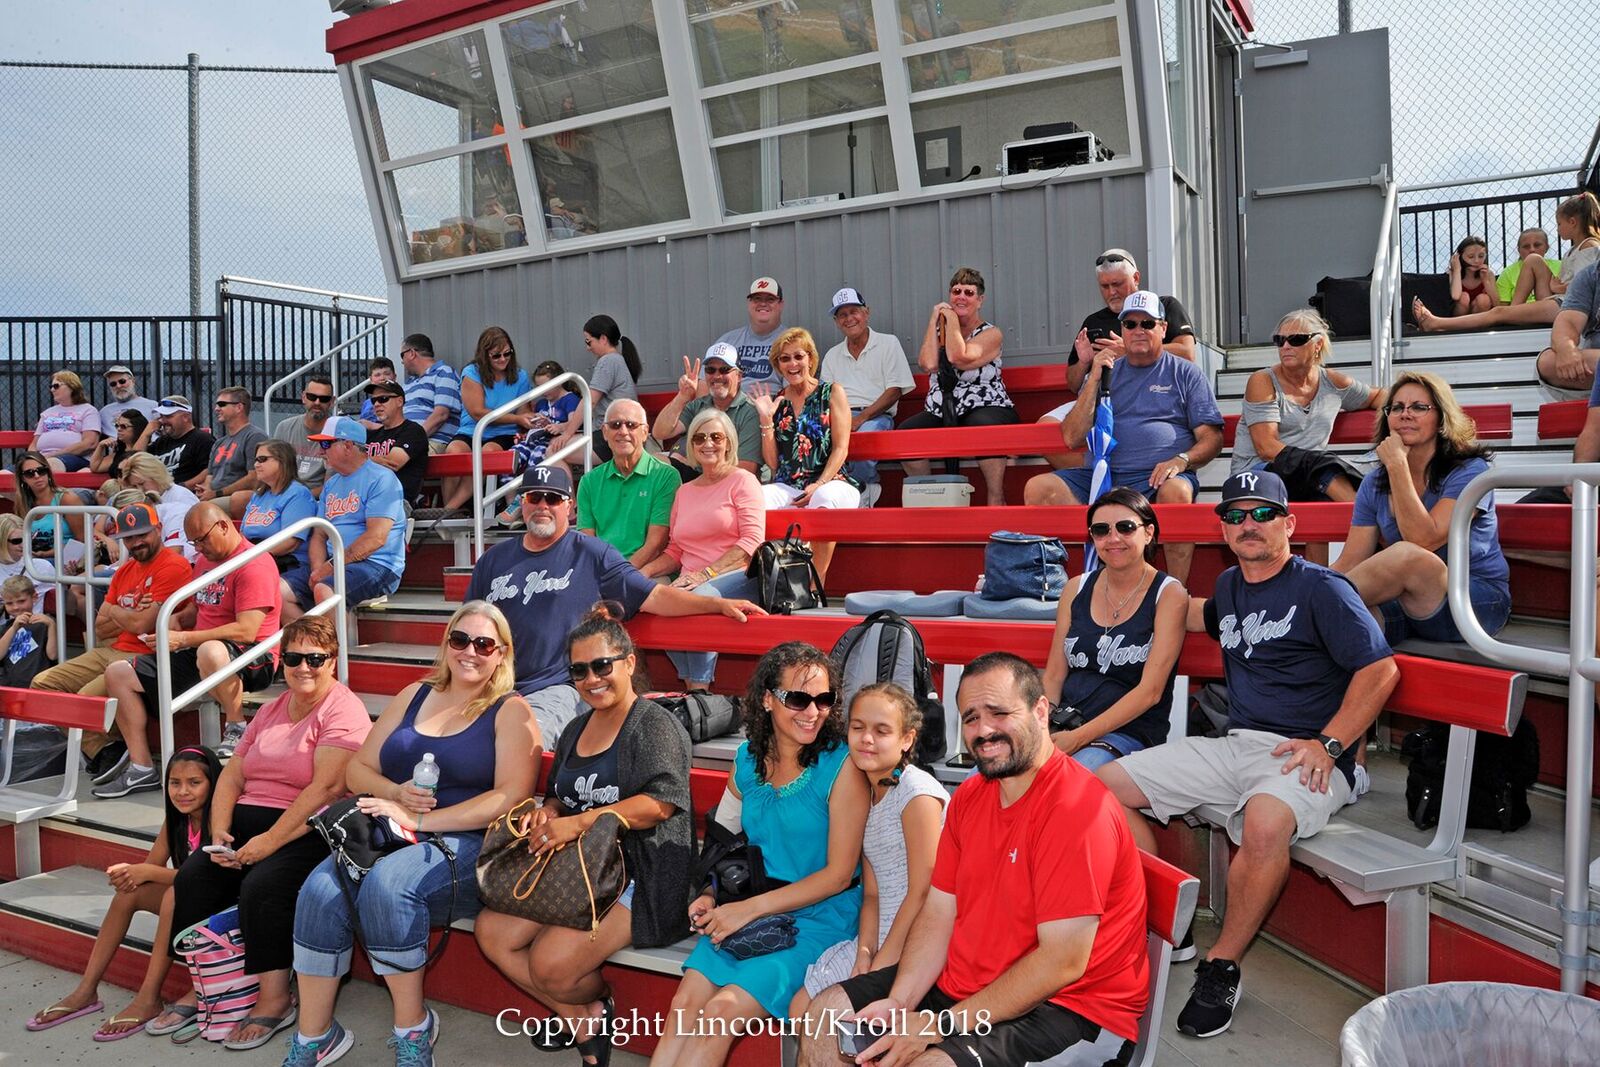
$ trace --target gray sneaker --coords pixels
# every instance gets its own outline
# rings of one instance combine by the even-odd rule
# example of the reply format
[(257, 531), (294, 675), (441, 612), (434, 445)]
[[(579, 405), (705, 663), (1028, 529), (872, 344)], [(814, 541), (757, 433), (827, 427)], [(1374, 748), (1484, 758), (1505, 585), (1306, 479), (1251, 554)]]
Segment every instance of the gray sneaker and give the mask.
[(320, 1067), (331, 1064), (344, 1056), (353, 1046), (353, 1035), (334, 1019), (328, 1033), (320, 1038), (304, 1044), (299, 1042), (294, 1031), (290, 1032), (287, 1054), (282, 1067)]
[(129, 764), (117, 777), (105, 784), (95, 787), (91, 792), (94, 797), (102, 799), (119, 798), (135, 792), (159, 790), (161, 783), (161, 776), (154, 767), (139, 769)]
[(224, 722), (222, 735), (216, 750), (219, 759), (228, 759), (232, 757), (237, 746), (242, 742), (247, 726), (246, 722)]
[(432, 1008), (428, 1008), (423, 1025), (409, 1032), (403, 1037), (396, 1035), (389, 1038), (387, 1046), (395, 1051), (395, 1067), (434, 1067), (433, 1046), (437, 1042), (439, 1030), (439, 1020)]
[(126, 767), (129, 759), (126, 746), (119, 741), (111, 741), (90, 763), (91, 785), (102, 785), (113, 780), (121, 774)]

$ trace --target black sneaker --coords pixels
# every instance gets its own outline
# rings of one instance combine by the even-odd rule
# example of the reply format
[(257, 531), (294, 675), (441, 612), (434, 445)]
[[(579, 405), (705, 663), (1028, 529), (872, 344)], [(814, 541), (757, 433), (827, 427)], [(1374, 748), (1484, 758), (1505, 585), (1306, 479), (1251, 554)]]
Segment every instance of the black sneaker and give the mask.
[(125, 744), (119, 741), (111, 741), (98, 752), (90, 761), (88, 771), (93, 785), (102, 785), (117, 777), (125, 768), (128, 762), (128, 751)]
[(1202, 960), (1197, 966), (1195, 982), (1189, 998), (1176, 1020), (1179, 1031), (1190, 1036), (1204, 1038), (1220, 1034), (1230, 1027), (1242, 984), (1242, 975), (1237, 963), (1227, 959)]
[(1194, 940), (1192, 922), (1180, 942), (1175, 946), (1170, 958), (1170, 962), (1177, 963), (1190, 961), (1196, 958), (1197, 952)]

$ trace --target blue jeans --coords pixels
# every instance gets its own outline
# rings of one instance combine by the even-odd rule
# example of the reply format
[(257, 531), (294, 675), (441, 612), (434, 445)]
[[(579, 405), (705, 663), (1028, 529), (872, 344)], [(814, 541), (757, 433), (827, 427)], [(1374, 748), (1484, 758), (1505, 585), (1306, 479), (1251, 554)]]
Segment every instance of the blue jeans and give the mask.
[[(868, 460), (858, 460), (845, 463), (845, 472), (864, 486), (877, 482), (877, 462)], [(872, 432), (892, 429), (894, 425), (892, 415), (884, 413), (865, 420), (854, 432)]]
[[(481, 907), (474, 868), (484, 837), (481, 830), (441, 834), (455, 853), (455, 908), (451, 912), (451, 870), (443, 852), (432, 844), (411, 845), (382, 858), (354, 889), (359, 910), (360, 927), (375, 974), (407, 973), (422, 969), (427, 957), (429, 930), (450, 920), (476, 916)], [(296, 905), (293, 934), (295, 971), (315, 977), (340, 977), (350, 969), (355, 936), (350, 907), (330, 857), (317, 866), (302, 885)]]
[(1072, 757), (1080, 766), (1093, 771), (1121, 757), (1144, 749), (1144, 744), (1130, 735), (1118, 732), (1112, 732), (1099, 737), (1096, 741), (1077, 750)]
[[(709, 686), (714, 677), (717, 654), (712, 652), (667, 651), (667, 655), (677, 670), (679, 677), (688, 683), (698, 686)], [(742, 569), (724, 573), (703, 583), (694, 590), (697, 595), (736, 598), (754, 599), (757, 591), (756, 583), (747, 577)]]
[[(345, 572), (347, 607), (353, 607), (365, 601), (381, 596), (388, 596), (397, 590), (401, 582), (401, 576), (369, 558), (355, 562), (346, 564)], [(331, 576), (318, 582), (333, 589), (333, 581)]]

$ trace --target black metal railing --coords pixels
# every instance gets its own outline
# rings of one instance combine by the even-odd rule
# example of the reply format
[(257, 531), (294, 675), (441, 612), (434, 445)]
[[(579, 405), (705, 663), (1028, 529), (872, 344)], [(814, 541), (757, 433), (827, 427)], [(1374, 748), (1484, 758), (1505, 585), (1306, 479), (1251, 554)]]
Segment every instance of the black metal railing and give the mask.
[(1457, 243), (1469, 235), (1484, 237), (1489, 249), (1489, 265), (1497, 272), (1517, 259), (1517, 240), (1524, 230), (1536, 227), (1545, 230), (1551, 243), (1549, 257), (1559, 259), (1567, 249), (1556, 233), (1555, 208), (1578, 190), (1574, 187), (1470, 198), (1462, 198), (1400, 206), (1400, 242), (1403, 270), (1408, 273), (1445, 273)]
[[(310, 303), (224, 291), (221, 296), (223, 354), (220, 369), (226, 385), (244, 385), (258, 401), (268, 385), (387, 317), (382, 313), (349, 310), (335, 305)], [(367, 377), (369, 360), (386, 352), (386, 330), (380, 328), (338, 354), (337, 381), (341, 392)], [(297, 393), (287, 397), (287, 406), (280, 406), (283, 397), (273, 399), (274, 420), (300, 411)]]

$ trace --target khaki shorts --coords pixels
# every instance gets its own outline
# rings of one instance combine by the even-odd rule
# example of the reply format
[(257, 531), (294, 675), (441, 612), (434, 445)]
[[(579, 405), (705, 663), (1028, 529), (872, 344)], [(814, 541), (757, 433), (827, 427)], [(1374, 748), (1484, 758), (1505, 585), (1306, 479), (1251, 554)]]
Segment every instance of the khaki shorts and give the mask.
[(1152, 812), (1163, 822), (1206, 804), (1231, 811), (1225, 830), (1236, 845), (1241, 842), (1244, 806), (1252, 797), (1263, 794), (1273, 796), (1287, 805), (1297, 818), (1294, 839), (1313, 836), (1344, 806), (1351, 788), (1343, 772), (1332, 774), (1329, 793), (1316, 792), (1301, 783), (1298, 771), (1283, 775), (1281, 769), (1288, 756), (1273, 756), (1272, 751), (1287, 738), (1266, 731), (1236, 730), (1221, 738), (1188, 738), (1143, 750), (1118, 759), (1115, 764), (1127, 772), (1149, 801)]

